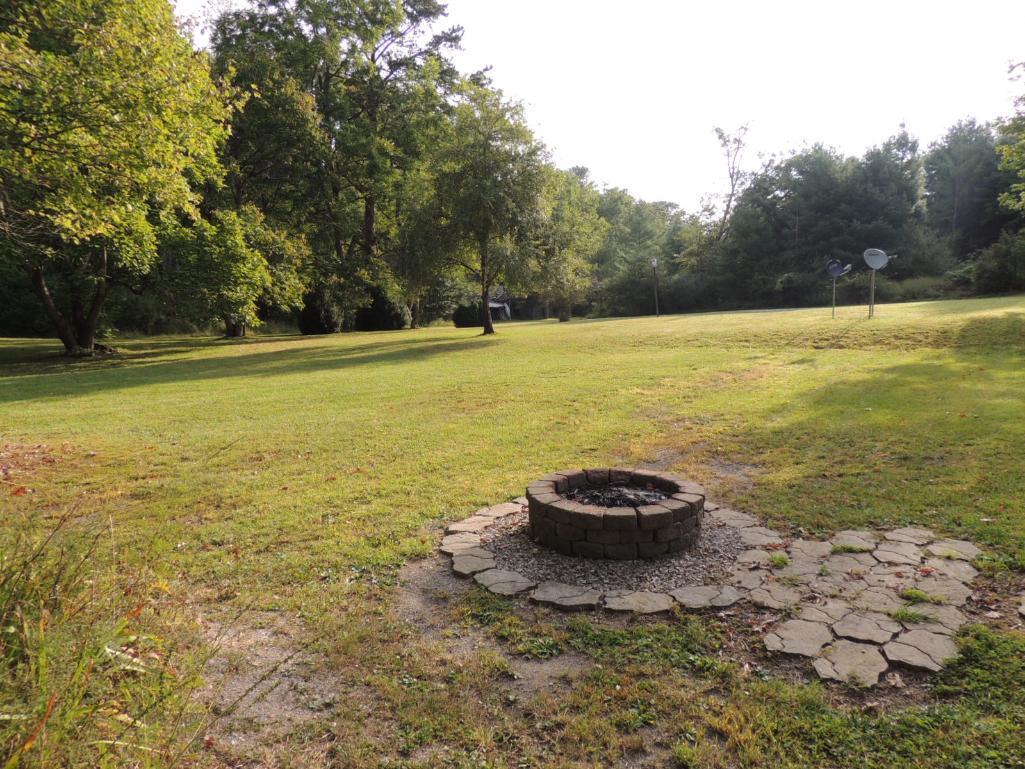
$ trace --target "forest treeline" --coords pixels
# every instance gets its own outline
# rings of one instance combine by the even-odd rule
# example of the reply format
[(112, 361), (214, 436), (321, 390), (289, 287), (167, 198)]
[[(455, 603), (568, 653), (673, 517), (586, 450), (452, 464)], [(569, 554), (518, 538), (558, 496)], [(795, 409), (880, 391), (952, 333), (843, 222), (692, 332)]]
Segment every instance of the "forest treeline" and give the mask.
[(522, 107), (495, 89), (486, 72), (460, 73), (451, 62), (463, 30), (446, 26), (444, 3), (431, 0), (263, 0), (221, 15), (213, 25), (210, 50), (195, 51), (166, 0), (42, 0), (5, 5), (0, 17), (0, 335), (58, 335), (70, 354), (89, 354), (114, 331), (160, 333), (204, 329), (216, 323), (231, 337), (268, 321), (295, 323), (305, 333), (418, 326), (449, 318), (492, 331), (490, 306), (517, 297), (516, 312), (532, 316), (625, 315), (652, 313), (656, 283), (662, 311), (798, 306), (828, 301), (825, 262), (835, 257), (855, 266), (839, 287), (840, 300), (863, 300), (867, 275), (859, 254), (870, 245), (899, 255), (880, 278), (881, 299), (912, 299), (1025, 290), (1025, 101), (1009, 119), (991, 125), (966, 119), (925, 148), (902, 128), (857, 158), (818, 143), (745, 170), (746, 128), (717, 132), (723, 156), (723, 195), (711, 196), (697, 212), (635, 198), (622, 188), (598, 188), (584, 168), (558, 169), (526, 123)]

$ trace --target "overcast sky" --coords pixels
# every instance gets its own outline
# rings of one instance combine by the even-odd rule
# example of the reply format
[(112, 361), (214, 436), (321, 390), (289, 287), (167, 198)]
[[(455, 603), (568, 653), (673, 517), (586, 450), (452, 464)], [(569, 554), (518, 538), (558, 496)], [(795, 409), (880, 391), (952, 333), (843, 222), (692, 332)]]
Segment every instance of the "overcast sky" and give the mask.
[[(857, 155), (897, 131), (902, 122), (926, 147), (961, 117), (991, 120), (1012, 112), (1014, 95), (1025, 93), (1025, 82), (1008, 81), (1008, 63), (1025, 59), (1025, 0), (886, 0), (774, 0), (449, 0), (449, 21), (465, 28), (463, 50), (454, 56), (464, 72), (491, 66), (494, 84), (526, 104), (529, 120), (560, 166), (586, 165), (599, 183), (622, 187), (647, 200), (670, 200), (695, 210), (704, 194), (722, 191), (726, 175), (713, 129), (750, 125), (746, 166), (757, 167), (760, 155), (785, 152), (818, 141)], [(194, 12), (207, 0), (178, 0), (179, 11)]]

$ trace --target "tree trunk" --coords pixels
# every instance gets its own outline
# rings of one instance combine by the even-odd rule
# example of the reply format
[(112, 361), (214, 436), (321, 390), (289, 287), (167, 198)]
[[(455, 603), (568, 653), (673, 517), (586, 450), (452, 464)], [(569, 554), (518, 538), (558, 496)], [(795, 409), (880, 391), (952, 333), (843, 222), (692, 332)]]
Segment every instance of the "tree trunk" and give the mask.
[(486, 282), (482, 282), (482, 301), (483, 335), (489, 335), (495, 333), (490, 307), (490, 289)]
[(246, 335), (246, 324), (244, 321), (240, 322), (228, 317), (224, 317), (225, 329), (225, 338), (244, 338)]
[(58, 336), (65, 348), (65, 355), (81, 355), (75, 336), (71, 327), (64, 316), (57, 307), (48, 289), (42, 269), (38, 267), (29, 267), (28, 271), (34, 289), (55, 327)]
[(107, 251), (105, 246), (100, 251), (99, 277), (87, 314), (75, 295), (76, 305), (73, 309), (75, 314), (74, 322), (77, 341), (80, 348), (91, 353), (94, 349), (96, 344), (95, 337), (101, 310), (106, 297), (107, 291), (106, 275), (107, 271)]
[(487, 242), (487, 238), (482, 238), (480, 247), (481, 265), (481, 282), (482, 316), (483, 328), (482, 335), (490, 335), (495, 333), (493, 322), (490, 310), (490, 280), (488, 276), (489, 264)]
[(567, 306), (560, 306), (558, 310), (558, 318), (559, 322), (567, 322), (571, 320), (571, 309)]

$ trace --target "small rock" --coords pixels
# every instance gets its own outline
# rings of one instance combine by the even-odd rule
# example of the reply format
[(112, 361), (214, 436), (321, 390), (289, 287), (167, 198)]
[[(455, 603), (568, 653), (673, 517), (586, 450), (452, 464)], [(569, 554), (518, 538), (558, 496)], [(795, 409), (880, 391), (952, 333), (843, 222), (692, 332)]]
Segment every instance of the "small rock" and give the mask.
[(590, 588), (555, 582), (542, 582), (533, 592), (530, 596), (530, 600), (536, 603), (555, 606), (557, 608), (568, 611), (579, 610), (588, 610), (596, 608), (602, 597), (602, 593)]
[(921, 546), (925, 545), (935, 539), (935, 534), (931, 530), (912, 527), (904, 527), (884, 533), (884, 538), (892, 541), (905, 542)]
[(1021, 603), (1018, 610), (1019, 614), (1025, 619), (1025, 594), (1022, 597)]
[(831, 646), (825, 648), (813, 665), (820, 677), (846, 682), (854, 685), (867, 687), (877, 685), (880, 674), (886, 671), (888, 665), (878, 646), (841, 639)]
[(619, 590), (606, 593), (605, 598), (605, 607), (611, 611), (630, 612), (641, 614), (648, 614), (666, 612), (673, 607), (673, 599), (669, 594), (644, 591), (637, 591)]
[(797, 619), (785, 621), (771, 632), (764, 635), (763, 639), (767, 649), (784, 653), (812, 657), (817, 656), (822, 648), (832, 640), (832, 635), (827, 627), (820, 623)]

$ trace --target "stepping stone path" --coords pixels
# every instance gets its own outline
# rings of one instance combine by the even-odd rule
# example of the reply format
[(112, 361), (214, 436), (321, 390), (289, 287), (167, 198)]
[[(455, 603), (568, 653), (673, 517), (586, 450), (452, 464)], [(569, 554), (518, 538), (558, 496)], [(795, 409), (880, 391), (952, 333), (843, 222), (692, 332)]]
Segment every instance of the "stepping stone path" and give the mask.
[[(604, 610), (638, 614), (660, 614), (674, 610), (720, 610), (743, 601), (778, 614), (776, 621), (764, 626), (763, 639), (767, 651), (809, 658), (819, 677), (859, 686), (874, 686), (892, 665), (938, 672), (959, 653), (953, 636), (967, 620), (960, 608), (970, 598), (977, 571), (969, 562), (981, 554), (979, 547), (965, 540), (939, 539), (928, 529), (908, 527), (878, 532), (863, 530), (841, 531), (828, 541), (789, 539), (745, 513), (705, 502), (705, 526), (732, 527), (749, 549), (738, 556), (723, 584), (685, 585), (665, 593), (629, 590), (598, 591), (588, 586), (551, 582), (538, 583), (517, 572), (499, 568), (493, 553), (482, 547), (481, 534), (502, 517), (523, 512), (527, 500), (522, 498), (483, 509), (447, 527), (439, 549), (451, 557), (453, 573), (473, 580), (494, 593), (510, 596), (526, 594), (531, 602), (567, 611)], [(1025, 594), (1018, 611), (1025, 620)]]

